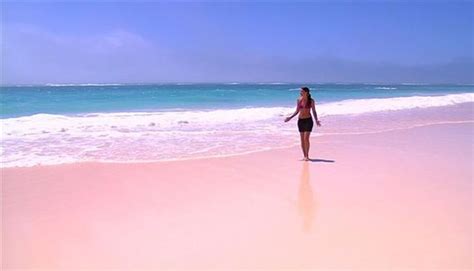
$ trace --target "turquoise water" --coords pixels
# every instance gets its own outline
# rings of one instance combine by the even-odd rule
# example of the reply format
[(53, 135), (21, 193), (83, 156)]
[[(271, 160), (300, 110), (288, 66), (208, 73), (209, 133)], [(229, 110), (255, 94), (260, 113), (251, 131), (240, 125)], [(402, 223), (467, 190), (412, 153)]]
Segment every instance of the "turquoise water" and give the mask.
[[(0, 118), (7, 118), (32, 115), (42, 113), (67, 115), (81, 113), (114, 112), (126, 112), (173, 111), (209, 109), (231, 109), (253, 107), (293, 106), (295, 100), (299, 95), (299, 85), (293, 84), (192, 84), (186, 85), (168, 84), (166, 85), (113, 85), (91, 86), (45, 86), (1, 87), (0, 92)], [(318, 102), (323, 103), (352, 99), (403, 97), (420, 95), (425, 96), (472, 92), (474, 88), (472, 85), (407, 85), (321, 84), (308, 84)]]

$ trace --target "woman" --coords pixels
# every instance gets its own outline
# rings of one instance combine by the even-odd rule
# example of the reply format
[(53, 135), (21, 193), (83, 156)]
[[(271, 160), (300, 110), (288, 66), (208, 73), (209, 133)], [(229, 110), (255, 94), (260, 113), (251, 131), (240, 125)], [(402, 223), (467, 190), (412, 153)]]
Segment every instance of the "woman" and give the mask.
[(293, 114), (285, 119), (285, 123), (292, 119), (295, 115), (299, 113), (298, 120), (298, 128), (300, 133), (301, 141), (301, 145), (303, 152), (305, 161), (309, 161), (309, 151), (310, 143), (309, 139), (313, 126), (313, 120), (310, 112), (311, 108), (316, 121), (317, 126), (322, 126), (317, 116), (315, 108), (315, 101), (311, 97), (310, 91), (308, 87), (301, 87), (300, 95), (301, 97), (297, 99), (297, 103), (296, 110)]

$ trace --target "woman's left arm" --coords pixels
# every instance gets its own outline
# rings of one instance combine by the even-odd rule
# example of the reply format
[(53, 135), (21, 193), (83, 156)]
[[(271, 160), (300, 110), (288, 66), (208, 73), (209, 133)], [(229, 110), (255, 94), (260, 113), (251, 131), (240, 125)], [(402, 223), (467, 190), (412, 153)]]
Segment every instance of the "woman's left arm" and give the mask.
[(317, 126), (321, 126), (321, 124), (318, 118), (317, 113), (315, 107), (315, 101), (313, 98), (312, 103), (312, 110)]

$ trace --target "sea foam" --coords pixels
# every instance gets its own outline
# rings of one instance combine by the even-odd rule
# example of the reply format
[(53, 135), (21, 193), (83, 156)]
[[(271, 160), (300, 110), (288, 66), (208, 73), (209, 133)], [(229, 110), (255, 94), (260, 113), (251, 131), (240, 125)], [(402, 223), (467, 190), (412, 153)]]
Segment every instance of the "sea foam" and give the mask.
[[(29, 166), (40, 164), (54, 164), (83, 161), (112, 161), (119, 162), (175, 160), (197, 157), (222, 156), (298, 144), (298, 137), (295, 137), (295, 123), (290, 124), (283, 122), (284, 118), (295, 111), (295, 107), (254, 107), (234, 109), (144, 112), (95, 113), (68, 115), (46, 114), (0, 119), (2, 140), (0, 151), (2, 167)], [(356, 99), (317, 104), (316, 108), (319, 116), (322, 120), (327, 116), (349, 115), (454, 105), (474, 101), (474, 93), (464, 93), (439, 96), (420, 96), (372, 99)]]
[(407, 97), (385, 98), (359, 99), (354, 99), (346, 100), (324, 104), (321, 105), (321, 109), (322, 115), (338, 115), (353, 114), (370, 113), (383, 111), (404, 110), (418, 108), (424, 108), (444, 106), (454, 105), (462, 103), (473, 102), (474, 100), (474, 93), (465, 93), (461, 94), (453, 94), (438, 96), (415, 96)]

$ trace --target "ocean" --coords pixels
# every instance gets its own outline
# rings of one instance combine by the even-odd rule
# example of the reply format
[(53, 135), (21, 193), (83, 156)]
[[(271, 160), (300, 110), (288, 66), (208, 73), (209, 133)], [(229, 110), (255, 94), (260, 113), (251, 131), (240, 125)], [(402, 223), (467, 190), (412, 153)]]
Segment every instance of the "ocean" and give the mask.
[[(284, 118), (294, 112), (301, 84), (274, 83), (248, 84), (230, 83), (226, 84), (148, 84), (136, 85), (100, 84), (25, 86), (5, 86), (0, 88), (1, 156), (1, 166), (6, 167), (44, 165), (91, 161), (114, 162), (129, 162), (162, 161), (234, 155), (275, 148), (289, 147), (299, 143), (299, 137), (296, 127), (296, 116), (290, 123), (283, 123)], [(472, 102), (474, 97), (474, 85), (424, 85), (402, 84), (392, 85), (370, 84), (307, 84), (316, 103), (318, 115), (323, 123), (323, 128), (315, 127), (313, 134), (317, 136), (341, 131), (350, 132), (338, 125), (324, 126), (325, 120), (340, 116), (351, 116), (363, 114), (377, 114), (395, 111), (448, 106)]]

